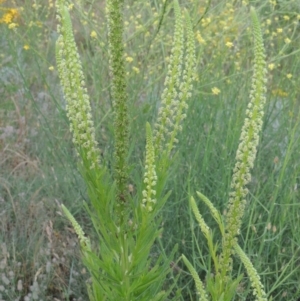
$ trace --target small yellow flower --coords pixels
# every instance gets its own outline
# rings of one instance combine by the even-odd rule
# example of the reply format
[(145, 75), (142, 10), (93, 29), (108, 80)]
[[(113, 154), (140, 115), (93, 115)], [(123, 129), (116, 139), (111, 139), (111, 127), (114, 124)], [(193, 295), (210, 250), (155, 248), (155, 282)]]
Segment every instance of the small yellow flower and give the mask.
[(204, 40), (199, 31), (197, 31), (196, 36), (197, 39), (200, 44), (206, 44), (205, 40)]
[(132, 67), (133, 71), (135, 71), (138, 75), (140, 72), (139, 68), (135, 67)]
[(282, 18), (285, 18), (283, 19), (287, 21), (290, 20), (290, 17), (287, 15), (286, 15)]
[(8, 26), (9, 29), (13, 29), (17, 27), (19, 25), (15, 23), (10, 23)]
[(228, 41), (225, 45), (229, 48), (232, 48), (233, 47), (233, 43)]
[(282, 33), (283, 31), (283, 29), (281, 28), (277, 28), (277, 33)]
[(291, 42), (291, 40), (289, 38), (285, 38), (285, 40), (284, 40), (286, 44), (292, 43)]
[(12, 9), (6, 9), (6, 12), (0, 20), (0, 23), (4, 23), (8, 24), (11, 23), (19, 17), (19, 13), (17, 9), (16, 9), (10, 8)]
[(25, 44), (23, 47), (24, 50), (28, 50), (30, 48), (29, 45)]
[(7, 13), (1, 18), (0, 22), (2, 23), (6, 23), (7, 24), (11, 23), (12, 19), (12, 15), (8, 13)]
[(54, 66), (50, 66), (48, 69), (51, 71), (55, 70), (54, 69)]
[(266, 22), (267, 25), (270, 25), (272, 23), (270, 19), (267, 19)]
[(127, 56), (125, 60), (130, 63), (133, 61), (133, 58), (129, 56)]
[(213, 87), (212, 90), (213, 95), (217, 95), (220, 94), (221, 90), (216, 87)]
[(274, 89), (273, 91), (272, 89), (272, 93), (274, 96), (287, 97), (288, 95), (288, 93), (287, 92), (282, 90), (283, 89)]
[(285, 76), (289, 79), (290, 79), (294, 76), (290, 73)]
[(272, 70), (275, 68), (275, 64), (272, 63), (268, 65), (268, 67), (271, 71)]
[(96, 38), (97, 36), (97, 35), (96, 31), (92, 31), (90, 34), (91, 39), (92, 38)]

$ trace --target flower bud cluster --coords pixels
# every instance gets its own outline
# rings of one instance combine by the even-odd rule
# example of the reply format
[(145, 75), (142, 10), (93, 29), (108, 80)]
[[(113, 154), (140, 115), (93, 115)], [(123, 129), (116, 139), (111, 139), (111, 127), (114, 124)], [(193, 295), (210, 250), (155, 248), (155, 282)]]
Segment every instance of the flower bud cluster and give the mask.
[(193, 40), (192, 26), (189, 17), (186, 18), (187, 24), (187, 38), (186, 63), (183, 67), (184, 55), (184, 36), (183, 21), (178, 2), (174, 1), (175, 24), (174, 39), (170, 59), (164, 85), (164, 89), (161, 98), (161, 106), (158, 113), (158, 117), (155, 126), (155, 134), (154, 143), (156, 151), (167, 145), (168, 154), (172, 149), (175, 143), (179, 141), (176, 138), (177, 133), (182, 129), (180, 122), (187, 116), (184, 112), (187, 108), (187, 99), (191, 97), (192, 83), (195, 72), (195, 46)]
[(97, 143), (95, 137), (95, 131), (92, 119), (90, 103), (84, 80), (80, 59), (72, 31), (72, 26), (70, 16), (68, 10), (64, 5), (64, 1), (57, 1), (57, 10), (59, 14), (57, 17), (58, 21), (61, 23), (58, 27), (59, 38), (56, 43), (56, 57), (59, 76), (67, 104), (67, 116), (70, 121), (70, 130), (73, 134), (73, 142), (75, 145), (78, 153), (85, 157), (90, 163), (90, 168), (95, 168), (99, 161), (99, 151), (97, 147)]
[(147, 209), (148, 213), (149, 212), (153, 211), (153, 207), (156, 203), (155, 194), (156, 196), (156, 191), (155, 189), (157, 181), (157, 177), (155, 169), (155, 154), (154, 150), (152, 134), (150, 125), (148, 122), (146, 125), (146, 154), (144, 180), (145, 188), (142, 192), (143, 197), (142, 202), (142, 207)]
[(250, 172), (253, 167), (259, 141), (259, 134), (262, 128), (263, 120), (263, 111), (266, 100), (265, 96), (266, 90), (266, 61), (262, 35), (258, 19), (253, 9), (251, 12), (253, 28), (254, 44), (254, 71), (252, 81), (252, 86), (250, 94), (250, 101), (247, 108), (245, 121), (241, 131), (240, 142), (236, 155), (236, 163), (233, 171), (233, 175), (231, 185), (231, 189), (226, 222), (226, 233), (223, 242), (223, 252), (222, 256), (223, 264), (229, 271), (231, 268), (231, 256), (239, 233), (246, 203), (246, 196), (248, 192), (246, 186), (251, 180), (251, 176)]

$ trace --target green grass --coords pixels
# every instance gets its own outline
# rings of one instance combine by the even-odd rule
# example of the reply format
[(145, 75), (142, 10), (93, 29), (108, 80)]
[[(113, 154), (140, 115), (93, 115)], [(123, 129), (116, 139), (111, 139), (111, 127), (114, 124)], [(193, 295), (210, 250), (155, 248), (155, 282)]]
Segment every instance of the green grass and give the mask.
[[(65, 219), (59, 213), (57, 202), (65, 204), (88, 233), (91, 228), (81, 202), (86, 198), (85, 186), (76, 168), (75, 156), (65, 113), (65, 106), (56, 72), (48, 69), (55, 65), (54, 46), (56, 38), (54, 9), (43, 1), (37, 1), (37, 7), (33, 9), (31, 1), (17, 1), (0, 4), (18, 9), (19, 17), (14, 21), (19, 25), (15, 31), (8, 28), (8, 24), (0, 24), (1, 35), (0, 106), (0, 245), (8, 251), (0, 251), (0, 270), (10, 281), (0, 278), (0, 295), (5, 301), (28, 297), (32, 301), (34, 291), (41, 300), (86, 300), (85, 281), (87, 277), (74, 244), (78, 241)], [(181, 1), (191, 13), (196, 38), (198, 30), (206, 44), (197, 42), (198, 81), (194, 85), (194, 92), (179, 140), (178, 156), (170, 172), (167, 187), (172, 193), (162, 213), (164, 226), (161, 245), (168, 255), (176, 243), (180, 245), (175, 258), (184, 253), (197, 269), (202, 280), (211, 269), (209, 255), (204, 237), (195, 222), (188, 205), (188, 194), (198, 190), (207, 196), (222, 213), (227, 201), (235, 155), (249, 97), (251, 73), (251, 36), (248, 31), (247, 8), (238, 1), (233, 1), (232, 7), (226, 6), (226, 2), (212, 1), (205, 16), (197, 23), (206, 7), (205, 1)], [(299, 7), (295, 1), (283, 1), (274, 7), (267, 1), (251, 1), (257, 8), (263, 27), (266, 50), (269, 67), (268, 89), (264, 125), (252, 179), (246, 212), (239, 241), (259, 272), (266, 291), (273, 300), (296, 300), (300, 299), (299, 281), (300, 277), (299, 192), (299, 95)], [(125, 19), (130, 23), (125, 26), (126, 52), (134, 61), (127, 63), (131, 126), (131, 162), (136, 167), (131, 179), (133, 191), (141, 175), (144, 155), (144, 133), (145, 121), (153, 121), (159, 105), (173, 31), (173, 12), (167, 10), (165, 16), (159, 1), (127, 1), (125, 5)], [(103, 155), (108, 161), (112, 161), (113, 141), (111, 98), (111, 88), (109, 84), (104, 4), (100, 1), (82, 6), (81, 11), (74, 9), (75, 34), (79, 47), (92, 104), (97, 136)], [(182, 262), (177, 262), (178, 267), (183, 270), (176, 286), (183, 288), (180, 300), (197, 300), (193, 282)], [(253, 300), (246, 276), (235, 300)], [(199, 200), (198, 207), (210, 227), (216, 227), (206, 207)], [(221, 91), (218, 96), (211, 92), (215, 86)], [(18, 279), (24, 284), (22, 290), (17, 290)], [(95, 39), (89, 36), (94, 29), (98, 35)], [(242, 265), (235, 265), (234, 271), (243, 270)], [(35, 280), (39, 286), (39, 291), (32, 287)], [(229, 42), (233, 42), (233, 48), (225, 45)], [(292, 43), (285, 43), (287, 37)], [(156, 252), (161, 252), (158, 245)]]

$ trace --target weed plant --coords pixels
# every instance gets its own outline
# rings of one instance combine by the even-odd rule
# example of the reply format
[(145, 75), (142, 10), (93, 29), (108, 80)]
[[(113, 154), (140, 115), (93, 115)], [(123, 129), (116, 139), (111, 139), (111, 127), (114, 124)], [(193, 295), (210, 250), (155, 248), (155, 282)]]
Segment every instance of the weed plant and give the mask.
[[(54, 2), (35, 1), (34, 5), (27, 1), (9, 1), (1, 3), (1, 18), (15, 10), (18, 14), (7, 23), (1, 23), (1, 70), (0, 133), (1, 167), (0, 171), (1, 223), (0, 240), (7, 251), (1, 251), (1, 263), (5, 256), (10, 258), (1, 266), (1, 274), (11, 281), (8, 285), (0, 279), (5, 291), (0, 291), (3, 300), (32, 300), (31, 287), (36, 280), (39, 287), (38, 297), (43, 300), (86, 300), (84, 282), (87, 274), (76, 258), (78, 254), (71, 230), (57, 212), (55, 198), (66, 205), (93, 240), (94, 236), (89, 219), (82, 207), (82, 199), (88, 200), (84, 183), (76, 170), (65, 111), (65, 104), (56, 80), (56, 70), (53, 49), (57, 37)], [(248, 22), (249, 18), (247, 1), (180, 2), (190, 11), (197, 48), (197, 77), (182, 131), (178, 136), (179, 143), (176, 147), (176, 158), (170, 166), (165, 191), (172, 191), (161, 213), (163, 230), (159, 241), (169, 255), (177, 242), (178, 246), (175, 259), (184, 253), (196, 269), (203, 283), (213, 267), (207, 245), (190, 209), (188, 196), (198, 191), (208, 196), (218, 210), (222, 211), (228, 196), (238, 140), (245, 116), (253, 58)], [(266, 291), (273, 300), (297, 300), (299, 296), (298, 282), (299, 278), (298, 191), (299, 88), (297, 82), (299, 66), (299, 8), (296, 1), (281, 1), (279, 5), (269, 1), (252, 2), (259, 13), (267, 56), (268, 88), (263, 130), (249, 188), (250, 192), (239, 241), (259, 272)], [(124, 3), (124, 40), (130, 127), (130, 133), (129, 180), (129, 194), (142, 193), (137, 186), (143, 173), (142, 163), (136, 166), (137, 162), (144, 162), (145, 119), (154, 125), (172, 41), (173, 24), (170, 20), (173, 10), (170, 2), (165, 6), (155, 2), (128, 1)], [(109, 82), (106, 23), (102, 1), (76, 6), (72, 11), (75, 35), (91, 100), (92, 112), (102, 158), (107, 162), (109, 171), (113, 166), (113, 139), (111, 89)], [(181, 261), (171, 265), (175, 274), (181, 273), (176, 286), (181, 289), (179, 300), (198, 300), (192, 279)], [(252, 300), (246, 275), (237, 287), (236, 300)], [(215, 230), (215, 225), (205, 205), (199, 202), (198, 207), (208, 226)], [(234, 259), (234, 275), (239, 275), (245, 269)], [(154, 257), (162, 251), (157, 245), (151, 253)], [(215, 242), (221, 238), (219, 231), (214, 231)], [(23, 285), (22, 292), (16, 289), (20, 279)], [(171, 286), (173, 279), (166, 279), (166, 288)]]

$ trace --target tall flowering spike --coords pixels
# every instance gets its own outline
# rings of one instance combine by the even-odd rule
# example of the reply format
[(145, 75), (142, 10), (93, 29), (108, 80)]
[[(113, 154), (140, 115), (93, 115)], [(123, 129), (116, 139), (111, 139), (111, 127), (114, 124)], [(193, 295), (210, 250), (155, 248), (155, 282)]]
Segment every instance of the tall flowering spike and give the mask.
[(199, 277), (198, 273), (186, 257), (182, 254), (182, 258), (184, 262), (192, 276), (195, 282), (197, 294), (199, 295), (199, 301), (208, 301), (209, 299), (203, 283)]
[(123, 0), (107, 0), (106, 11), (108, 26), (109, 52), (109, 62), (112, 81), (113, 101), (115, 117), (114, 125), (115, 135), (115, 172), (117, 188), (117, 194), (119, 213), (120, 215), (124, 214), (124, 207), (128, 194), (127, 184), (128, 172), (127, 160), (128, 152), (128, 129), (129, 125), (128, 110), (128, 98), (126, 90), (126, 77), (124, 59), (124, 49), (122, 37), (123, 33), (123, 25), (121, 12), (123, 5)]
[(179, 104), (177, 89), (180, 85), (181, 75), (182, 75), (183, 55), (183, 47), (184, 41), (183, 32), (183, 22), (181, 13), (179, 5), (177, 0), (175, 0), (174, 3), (175, 23), (174, 38), (167, 73), (164, 84), (165, 87), (161, 97), (161, 106), (159, 110), (158, 115), (157, 121), (155, 125), (155, 134), (154, 143), (156, 152), (160, 151), (166, 143), (164, 142), (169, 134), (170, 136), (170, 130), (174, 125), (175, 113), (174, 108), (177, 108)]
[(264, 45), (259, 21), (254, 8), (251, 8), (252, 28), (254, 39), (254, 70), (250, 95), (250, 101), (247, 108), (245, 121), (241, 132), (240, 141), (236, 155), (236, 163), (233, 172), (230, 197), (228, 205), (228, 211), (226, 219), (225, 234), (223, 240), (223, 252), (221, 256), (221, 260), (223, 268), (223, 276), (226, 272), (230, 272), (232, 268), (232, 262), (231, 255), (233, 254), (240, 228), (246, 202), (246, 196), (248, 192), (246, 185), (250, 182), (251, 178), (250, 172), (253, 167), (259, 141), (259, 134), (261, 130), (263, 122), (263, 111), (266, 100), (265, 96), (266, 90), (266, 65)]
[(196, 56), (195, 52), (195, 48), (194, 35), (191, 22), (190, 17), (187, 11), (185, 11), (186, 31), (186, 47), (185, 64), (182, 75), (181, 81), (178, 88), (179, 93), (178, 98), (179, 103), (174, 107), (174, 122), (171, 129), (170, 134), (170, 139), (168, 145), (168, 153), (170, 153), (173, 147), (175, 142), (177, 141), (176, 137), (178, 133), (182, 128), (181, 123), (186, 117), (185, 111), (187, 110), (188, 106), (187, 101), (192, 95), (193, 82), (195, 78)]
[(75, 145), (77, 151), (81, 156), (83, 158), (87, 159), (91, 169), (94, 168), (99, 164), (99, 152), (95, 138), (95, 131), (92, 119), (90, 103), (85, 84), (80, 59), (72, 31), (72, 24), (68, 10), (64, 5), (64, 1), (58, 0), (56, 4), (58, 13), (57, 18), (59, 21), (58, 30), (59, 36), (56, 42), (56, 57), (58, 72), (65, 97), (67, 104), (67, 115), (70, 121), (70, 129), (73, 134), (73, 142)]
[[(167, 74), (164, 85), (165, 87), (161, 97), (161, 106), (158, 113), (158, 117), (155, 126), (155, 137), (154, 142), (156, 154), (162, 149), (165, 148), (168, 156), (177, 141), (177, 133), (182, 129), (181, 123), (186, 116), (185, 112), (188, 106), (186, 101), (191, 97), (192, 83), (194, 79), (196, 62), (194, 36), (191, 21), (187, 11), (185, 12), (186, 30), (186, 44), (184, 41), (184, 32), (183, 19), (178, 2), (177, 0), (174, 0), (175, 27), (174, 34), (174, 39)], [(184, 56), (184, 44), (186, 47), (186, 52)]]
[(156, 195), (156, 191), (155, 189), (157, 181), (157, 177), (155, 169), (155, 153), (154, 149), (153, 142), (151, 127), (149, 123), (147, 123), (146, 126), (146, 154), (145, 167), (144, 180), (145, 188), (142, 193), (143, 195), (142, 203), (142, 207), (146, 209), (149, 212), (151, 212), (156, 202), (155, 195)]
[(246, 269), (251, 282), (251, 284), (253, 288), (253, 295), (255, 296), (255, 300), (258, 301), (267, 301), (266, 293), (265, 293), (263, 284), (261, 283), (260, 278), (256, 270), (253, 266), (250, 260), (237, 243), (235, 246), (235, 250), (238, 255), (243, 263)]
[(91, 246), (89, 238), (85, 236), (85, 235), (81, 227), (70, 212), (69, 211), (64, 205), (62, 205), (62, 209), (64, 213), (71, 223), (79, 240), (80, 244), (81, 247), (83, 251), (91, 251)]
[(190, 199), (190, 204), (195, 217), (199, 225), (202, 232), (205, 236), (208, 239), (210, 235), (210, 230), (208, 226), (204, 220), (201, 214), (200, 213), (194, 198), (192, 196)]

